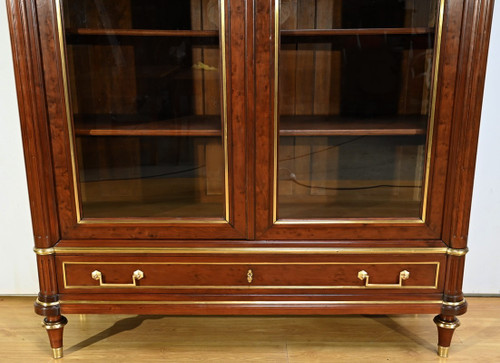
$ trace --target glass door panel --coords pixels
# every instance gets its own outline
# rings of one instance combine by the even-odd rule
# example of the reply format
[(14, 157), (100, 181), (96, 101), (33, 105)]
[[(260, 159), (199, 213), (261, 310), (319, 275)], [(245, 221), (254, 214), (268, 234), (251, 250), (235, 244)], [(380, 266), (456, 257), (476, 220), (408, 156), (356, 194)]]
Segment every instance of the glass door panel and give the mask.
[(221, 8), (218, 0), (165, 1), (161, 0), (64, 0), (62, 4), (66, 47), (67, 78), (72, 120), (75, 177), (80, 218), (159, 218), (226, 219), (228, 215), (227, 188), (227, 149), (224, 136), (226, 131), (224, 87), (220, 79), (225, 70), (225, 61), (222, 56), (220, 34)]
[(280, 0), (279, 16), (278, 95), (276, 99), (278, 111), (277, 129), (276, 186), (277, 200), (275, 210), (275, 219), (393, 218), (397, 219), (421, 218), (424, 207), (427, 151), (430, 147), (428, 134), (432, 120), (432, 82), (434, 67), (438, 5), (436, 0)]

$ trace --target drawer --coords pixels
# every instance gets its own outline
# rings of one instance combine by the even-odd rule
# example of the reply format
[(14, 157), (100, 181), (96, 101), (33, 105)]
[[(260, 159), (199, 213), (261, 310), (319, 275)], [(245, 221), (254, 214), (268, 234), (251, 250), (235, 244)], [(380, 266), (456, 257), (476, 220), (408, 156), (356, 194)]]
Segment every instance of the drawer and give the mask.
[(179, 258), (129, 258), (120, 260), (116, 258), (98, 258), (87, 260), (76, 257), (68, 260), (69, 257), (58, 258), (60, 291), (82, 289), (93, 289), (97, 291), (122, 289), (157, 290), (197, 290), (234, 289), (238, 290), (259, 289), (280, 289), (284, 290), (311, 289), (385, 289), (396, 290), (419, 289), (435, 290), (440, 288), (442, 257), (425, 261), (412, 261), (401, 256), (384, 260), (383, 256), (377, 256), (377, 261), (361, 261), (357, 262), (322, 260), (298, 261), (298, 259), (275, 258), (274, 261), (250, 256), (236, 260), (229, 258), (223, 258), (207, 260), (187, 257)]

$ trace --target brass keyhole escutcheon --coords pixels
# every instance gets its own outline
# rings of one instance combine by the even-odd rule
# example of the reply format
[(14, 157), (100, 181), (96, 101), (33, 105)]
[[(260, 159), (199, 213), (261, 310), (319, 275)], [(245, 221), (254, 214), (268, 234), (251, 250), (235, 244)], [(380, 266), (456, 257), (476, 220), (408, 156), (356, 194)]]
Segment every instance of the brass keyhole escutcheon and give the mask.
[(247, 273), (247, 280), (249, 284), (252, 283), (253, 279), (253, 272), (250, 268)]

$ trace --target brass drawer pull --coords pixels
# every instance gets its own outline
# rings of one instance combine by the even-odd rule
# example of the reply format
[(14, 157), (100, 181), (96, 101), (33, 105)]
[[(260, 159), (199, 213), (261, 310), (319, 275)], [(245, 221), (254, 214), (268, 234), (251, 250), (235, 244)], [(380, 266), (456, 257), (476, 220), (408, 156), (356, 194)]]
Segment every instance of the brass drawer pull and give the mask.
[(365, 280), (365, 287), (391, 288), (398, 287), (403, 287), (403, 284), (402, 286), (403, 281), (408, 279), (410, 275), (410, 272), (406, 270), (401, 271), (399, 274), (399, 283), (397, 284), (373, 284), (369, 283), (369, 274), (364, 270), (358, 272), (358, 278), (361, 280)]
[(250, 268), (247, 273), (247, 280), (249, 284), (252, 283), (253, 279), (253, 272)]
[(101, 272), (97, 270), (96, 270), (91, 273), (91, 277), (95, 280), (99, 280), (99, 286), (106, 287), (136, 287), (137, 285), (137, 281), (143, 279), (144, 275), (143, 271), (139, 270), (134, 271), (132, 275), (132, 283), (128, 284), (124, 284), (104, 283), (103, 281), (103, 277)]

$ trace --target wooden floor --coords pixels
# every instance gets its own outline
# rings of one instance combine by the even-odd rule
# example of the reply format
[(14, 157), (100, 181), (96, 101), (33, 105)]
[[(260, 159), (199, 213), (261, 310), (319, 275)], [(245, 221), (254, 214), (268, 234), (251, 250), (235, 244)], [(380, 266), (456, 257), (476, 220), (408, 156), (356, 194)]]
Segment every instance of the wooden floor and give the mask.
[[(469, 312), (461, 318), (462, 326), (456, 330), (449, 359), (439, 359), (435, 353), (437, 334), (430, 315), (380, 316), (286, 317), (183, 317), (108, 315), (67, 315), (69, 322), (65, 329), (65, 357), (58, 362), (248, 362), (451, 362), (500, 362), (500, 298), (467, 298), (469, 304)], [(0, 297), (0, 362), (53, 362), (45, 330), (41, 326), (41, 317), (35, 315), (32, 307), (35, 297)]]

